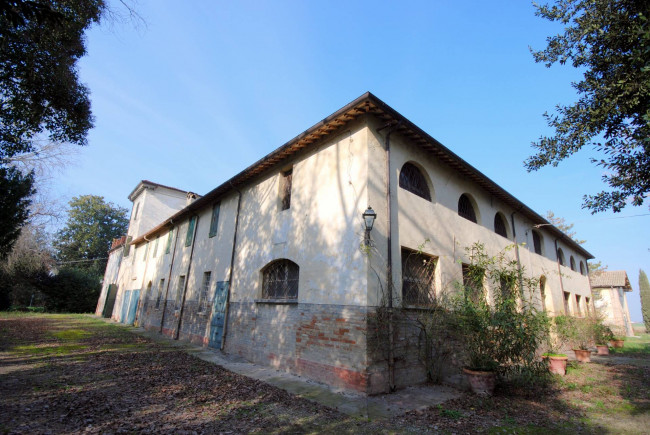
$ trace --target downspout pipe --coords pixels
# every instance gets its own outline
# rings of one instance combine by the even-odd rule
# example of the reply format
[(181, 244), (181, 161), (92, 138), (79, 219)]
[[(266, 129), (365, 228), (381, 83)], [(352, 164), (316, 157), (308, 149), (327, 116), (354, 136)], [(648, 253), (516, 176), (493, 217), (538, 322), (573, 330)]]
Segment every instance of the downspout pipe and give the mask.
[[(199, 218), (196, 214), (196, 219), (192, 236), (192, 243), (188, 267), (186, 274), (186, 281), (185, 279), (179, 314), (179, 318), (177, 323), (176, 330), (174, 336), (174, 340), (178, 340), (184, 311), (184, 307), (188, 285), (190, 278), (191, 269), (192, 265), (193, 254), (196, 243), (196, 235), (198, 228), (199, 222)], [(190, 216), (190, 221), (192, 218)]]
[(571, 313), (566, 312), (566, 307), (564, 304), (565, 293), (563, 283), (562, 273), (561, 271), (559, 258), (558, 251), (558, 246), (557, 241), (562, 238), (556, 238), (554, 241), (555, 250), (557, 267), (560, 280), (560, 285), (562, 293), (562, 300), (563, 306), (565, 309), (565, 314), (568, 315)]
[(235, 227), (231, 255), (231, 259), (228, 283), (228, 289), (226, 297), (224, 320), (224, 327), (220, 349), (223, 350), (225, 343), (227, 333), (228, 317), (229, 312), (230, 296), (232, 289), (232, 282), (235, 264), (234, 262), (237, 242), (238, 230), (238, 224), (240, 215), (242, 195), (242, 192), (230, 182), (230, 187), (238, 192), (237, 210), (236, 212)]
[[(172, 257), (170, 263), (169, 272), (167, 282), (163, 307), (160, 324), (159, 333), (163, 333), (163, 329), (165, 314), (166, 310), (169, 290), (171, 283), (171, 279), (174, 261), (175, 261), (176, 248), (178, 239), (178, 234), (179, 232), (177, 228), (176, 232), (174, 244), (172, 251)], [(172, 226), (172, 231), (174, 231), (173, 221), (170, 218), (170, 223)]]
[(511, 222), (513, 233), (513, 239), (515, 247), (516, 258), (517, 262), (518, 274), (520, 288), (523, 298), (523, 289), (524, 291), (523, 278), (522, 269), (520, 257), (519, 247), (517, 242), (516, 227), (514, 217), (515, 214), (521, 211), (521, 206), (518, 210), (511, 213)]
[(393, 288), (392, 265), (392, 213), (391, 176), (392, 172), (391, 168), (390, 149), (390, 135), (400, 126), (401, 120), (395, 124), (387, 124), (376, 131), (379, 132), (385, 128), (389, 128), (385, 138), (386, 166), (386, 192), (387, 214), (387, 266), (386, 273), (388, 296), (388, 336), (389, 340), (388, 357), (389, 379), (389, 392), (394, 392), (396, 388), (395, 383), (394, 332), (393, 307)]

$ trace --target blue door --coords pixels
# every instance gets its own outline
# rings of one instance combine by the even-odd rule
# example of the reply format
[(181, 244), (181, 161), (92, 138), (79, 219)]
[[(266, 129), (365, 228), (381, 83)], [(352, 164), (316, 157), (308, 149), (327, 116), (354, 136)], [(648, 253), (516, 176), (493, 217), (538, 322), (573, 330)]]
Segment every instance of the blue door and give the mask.
[(122, 300), (121, 313), (120, 322), (125, 323), (128, 315), (128, 312), (129, 304), (131, 296), (131, 291), (127, 289), (124, 293)]
[(225, 323), (225, 317), (226, 305), (228, 294), (228, 281), (219, 281), (216, 285), (215, 295), (213, 304), (211, 321), (210, 323), (209, 342), (209, 346), (220, 350), (222, 342)]
[(140, 295), (140, 290), (132, 290), (128, 308), (128, 314), (127, 319), (125, 323), (129, 325), (134, 324)]

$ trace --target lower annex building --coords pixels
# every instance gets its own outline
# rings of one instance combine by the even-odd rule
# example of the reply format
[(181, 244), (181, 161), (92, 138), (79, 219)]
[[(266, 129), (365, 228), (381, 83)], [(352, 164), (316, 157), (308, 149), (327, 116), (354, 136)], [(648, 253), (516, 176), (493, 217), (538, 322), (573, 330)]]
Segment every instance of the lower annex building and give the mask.
[[(373, 349), (372, 335), (368, 333), (368, 315), (389, 298), (397, 308), (417, 310), (420, 296), (433, 297), (462, 278), (465, 248), (480, 240), (491, 256), (516, 243), (519, 264), (528, 274), (541, 278), (536, 303), (552, 314), (589, 312), (593, 306), (586, 264), (593, 256), (547, 221), (371, 93), (366, 93), (203, 196), (143, 180), (129, 196), (134, 206), (127, 237), (112, 247), (96, 314), (161, 332), (175, 339), (187, 340), (242, 356), (249, 361), (289, 371), (338, 387), (370, 394), (388, 391), (390, 381), (398, 388), (423, 382), (427, 376), (417, 356), (418, 338), (397, 329), (397, 339), (408, 343), (412, 351), (390, 367)], [(369, 205), (377, 214), (373, 229), (367, 233), (373, 250), (363, 249), (366, 233), (363, 214)], [(433, 274), (418, 275), (418, 261), (433, 263)], [(455, 380), (453, 367), (448, 377)]]

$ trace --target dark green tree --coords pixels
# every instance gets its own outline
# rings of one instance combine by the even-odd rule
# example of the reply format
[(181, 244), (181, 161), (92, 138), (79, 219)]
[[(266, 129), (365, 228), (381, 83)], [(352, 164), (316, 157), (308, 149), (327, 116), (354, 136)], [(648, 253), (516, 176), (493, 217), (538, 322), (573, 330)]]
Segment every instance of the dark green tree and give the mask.
[(646, 274), (641, 268), (639, 271), (639, 288), (643, 320), (645, 325), (646, 331), (650, 333), (650, 283)]
[(25, 223), (29, 214), (30, 196), (34, 193), (33, 186), (34, 181), (32, 173), (25, 175), (13, 167), (7, 167), (0, 165), (0, 260), (6, 257), (11, 250), (20, 233), (21, 228)]
[(56, 234), (54, 242), (55, 254), (57, 261), (64, 266), (72, 266), (80, 268), (93, 268), (99, 275), (103, 274), (106, 263), (105, 259), (109, 251), (112, 239), (125, 235), (128, 226), (127, 209), (105, 202), (102, 196), (86, 195), (72, 198), (69, 204), (68, 216), (65, 226)]
[(575, 103), (567, 106), (557, 105), (555, 114), (544, 113), (549, 126), (554, 129), (554, 135), (541, 137), (533, 146), (538, 152), (526, 160), (525, 165), (529, 171), (537, 170), (547, 165), (557, 166), (559, 162), (574, 154), (585, 146), (592, 146), (602, 157), (591, 160), (605, 169), (604, 181), (612, 189), (583, 197), (583, 206), (594, 213), (609, 210), (619, 212), (630, 202), (636, 206), (642, 205), (650, 190), (650, 23), (650, 2), (646, 0), (556, 0), (551, 4), (537, 5), (536, 15), (564, 25), (564, 33), (547, 38), (547, 47), (540, 51), (533, 51), (535, 61), (543, 63), (548, 67), (556, 63), (564, 64), (568, 62), (585, 71), (582, 81), (572, 84), (579, 96)]

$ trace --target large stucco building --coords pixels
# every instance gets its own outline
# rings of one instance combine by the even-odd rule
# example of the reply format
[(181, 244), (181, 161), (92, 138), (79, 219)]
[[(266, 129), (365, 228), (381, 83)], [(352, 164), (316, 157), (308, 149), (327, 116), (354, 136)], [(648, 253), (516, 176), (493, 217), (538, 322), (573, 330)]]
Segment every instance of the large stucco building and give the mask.
[[(422, 382), (426, 376), (416, 356), (402, 358), (389, 367), (372, 349), (367, 315), (389, 298), (395, 307), (418, 309), (416, 298), (426, 291), (431, 298), (462, 278), (462, 263), (467, 261), (464, 248), (480, 240), (492, 255), (516, 243), (518, 248), (509, 250), (528, 274), (542, 278), (536, 301), (550, 313), (584, 313), (591, 310), (591, 296), (586, 263), (592, 256), (558, 229), (375, 96), (368, 92), (201, 197), (177, 190), (176, 212), (148, 206), (159, 201), (162, 190), (146, 188), (156, 183), (142, 182), (130, 196), (134, 209), (126, 247), (113, 249), (97, 313), (102, 313), (111, 288), (116, 293), (115, 308), (104, 314), (124, 323), (136, 323), (175, 338), (185, 339), (236, 354), (256, 363), (274, 366), (340, 387), (370, 393), (385, 391), (389, 384), (399, 387)], [(366, 249), (363, 213), (370, 204), (378, 216), (369, 234), (371, 249)], [(434, 264), (430, 276), (418, 276), (416, 263)]]
[(627, 292), (631, 292), (632, 288), (627, 275), (623, 269), (618, 271), (601, 271), (590, 274), (592, 291), (594, 295), (594, 304), (604, 323), (608, 325), (616, 335), (623, 336), (633, 336), (634, 333), (630, 317), (626, 294)]

